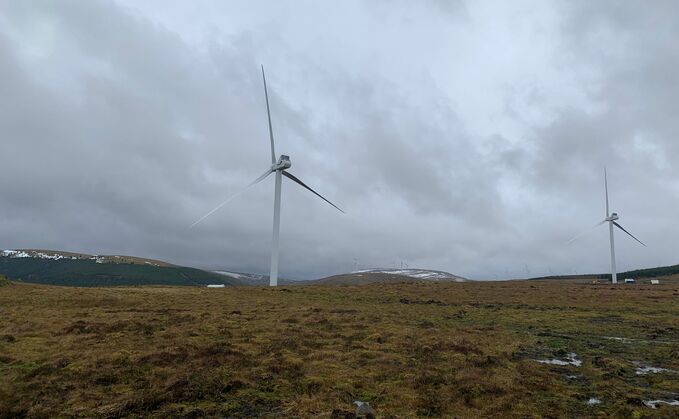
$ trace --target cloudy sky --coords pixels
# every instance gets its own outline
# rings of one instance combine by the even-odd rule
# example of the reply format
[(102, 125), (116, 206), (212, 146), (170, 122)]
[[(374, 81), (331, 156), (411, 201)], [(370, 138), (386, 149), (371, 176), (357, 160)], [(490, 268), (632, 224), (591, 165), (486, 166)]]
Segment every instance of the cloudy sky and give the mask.
[(190, 224), (268, 169), (270, 158), (260, 63), (267, 69), (277, 152), (291, 155), (293, 173), (346, 211), (344, 215), (285, 178), (283, 183), (281, 276), (301, 279), (319, 277), (361, 268), (407, 266), (443, 270), (476, 279), (496, 279), (558, 273), (606, 272), (609, 268), (607, 229), (603, 226), (570, 245), (568, 239), (604, 218), (603, 170), (608, 167), (612, 208), (621, 214), (621, 224), (649, 245), (646, 249), (622, 234), (616, 234), (619, 268), (626, 269), (679, 263), (679, 227), (674, 220), (679, 202), (679, 96), (679, 1), (634, 1), (303, 1), (29, 0), (0, 0), (0, 248), (41, 248), (150, 257), (198, 267), (268, 273), (272, 228), (273, 178), (260, 183), (193, 228)]

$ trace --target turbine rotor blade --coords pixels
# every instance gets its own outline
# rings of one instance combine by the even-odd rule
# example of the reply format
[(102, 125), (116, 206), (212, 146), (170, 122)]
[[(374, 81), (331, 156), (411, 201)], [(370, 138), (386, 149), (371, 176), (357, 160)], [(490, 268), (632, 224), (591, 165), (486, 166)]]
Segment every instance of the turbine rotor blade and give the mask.
[(639, 243), (644, 246), (647, 247), (646, 245), (629, 232), (621, 226), (621, 225), (614, 221), (611, 222), (617, 227), (623, 231)]
[(605, 185), (606, 205), (606, 217), (608, 217), (610, 216), (609, 205), (608, 186), (607, 179), (607, 170), (605, 167)]
[(270, 168), (269, 170), (253, 181), (245, 187), (238, 191), (232, 195), (226, 200), (212, 210), (196, 221), (192, 224), (191, 224), (190, 228), (192, 228), (221, 208), (229, 202), (244, 192), (249, 188), (260, 182), (270, 175), (270, 174), (274, 172)]
[(269, 103), (268, 94), (264, 69), (263, 65), (261, 66), (264, 88), (265, 92), (266, 104), (268, 120), (268, 125), (270, 137), (271, 150), (271, 154), (272, 164), (276, 164), (276, 158), (274, 144), (274, 138), (273, 134)]
[(606, 220), (603, 220), (595, 225), (580, 233), (568, 241), (567, 244), (569, 244), (573, 242), (579, 238), (585, 236), (585, 235), (590, 233), (592, 230), (606, 222)]
[(250, 187), (260, 182), (270, 175), (272, 172), (273, 174), (273, 170), (269, 169), (259, 177), (250, 183), (246, 188)]
[(338, 210), (343, 213), (345, 213), (344, 211), (328, 200), (308, 186), (303, 182), (299, 179), (290, 173), (286, 171), (282, 171), (282, 174), (306, 189), (310, 191), (331, 205)]

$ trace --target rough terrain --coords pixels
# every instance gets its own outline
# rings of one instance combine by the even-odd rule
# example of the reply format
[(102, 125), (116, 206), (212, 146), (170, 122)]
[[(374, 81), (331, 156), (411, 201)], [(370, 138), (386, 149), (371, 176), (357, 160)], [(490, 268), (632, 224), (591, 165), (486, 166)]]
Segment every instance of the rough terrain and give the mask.
[(453, 417), (525, 417), (677, 417), (679, 407), (650, 402), (679, 400), (679, 283), (665, 280), (661, 286), (592, 284), (567, 281), (514, 281), (510, 282), (416, 283), (339, 286), (237, 287), (218, 289), (183, 287), (74, 288), (11, 283), (0, 288), (0, 416), (63, 417), (271, 416), (352, 417), (354, 400), (369, 401), (379, 417), (445, 416)]

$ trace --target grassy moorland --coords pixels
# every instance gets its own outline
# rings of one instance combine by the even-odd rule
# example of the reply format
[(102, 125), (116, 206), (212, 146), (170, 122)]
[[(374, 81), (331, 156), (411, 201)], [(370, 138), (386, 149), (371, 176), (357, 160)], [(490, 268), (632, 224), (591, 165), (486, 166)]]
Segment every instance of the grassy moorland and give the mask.
[[(561, 281), (523, 281), (519, 282), (380, 284), (361, 286), (295, 286), (273, 289), (254, 287), (214, 289), (178, 287), (102, 288), (67, 288), (13, 283), (0, 287), (0, 417), (62, 417), (275, 416), (351, 417), (353, 400), (370, 401), (379, 417), (445, 416), (450, 417), (677, 417), (679, 407), (660, 405), (653, 410), (642, 401), (679, 399), (679, 374), (671, 371), (637, 374), (637, 369), (649, 366), (679, 370), (679, 284), (618, 286), (583, 284)], [(576, 358), (582, 365), (553, 365), (535, 362), (554, 358), (565, 362)], [(599, 399), (601, 404), (587, 404), (590, 398)]]

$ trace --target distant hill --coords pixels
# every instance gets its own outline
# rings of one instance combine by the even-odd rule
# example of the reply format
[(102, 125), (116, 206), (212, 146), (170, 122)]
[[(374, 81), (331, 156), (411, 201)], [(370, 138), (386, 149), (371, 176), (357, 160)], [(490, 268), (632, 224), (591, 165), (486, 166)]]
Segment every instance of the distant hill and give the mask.
[(152, 259), (129, 256), (113, 255), (114, 256), (98, 255), (89, 255), (89, 254), (60, 251), (36, 249), (20, 249), (16, 250), (6, 250), (0, 251), (0, 257), (5, 256), (13, 258), (34, 258), (50, 260), (61, 260), (65, 259), (76, 260), (92, 260), (98, 263), (142, 264), (147, 265), (165, 267), (172, 267), (176, 265), (161, 261)]
[(464, 282), (468, 279), (441, 271), (437, 271), (417, 269), (372, 269), (332, 276), (312, 281), (305, 281), (304, 284), (341, 285), (360, 285), (376, 283), (423, 282), (421, 281), (434, 282)]
[[(679, 265), (640, 269), (623, 272), (618, 273), (618, 281), (622, 280), (626, 278), (640, 279), (641, 278), (653, 278), (674, 276), (679, 275)], [(611, 280), (611, 274), (586, 274), (582, 275), (559, 275), (542, 277), (530, 278), (530, 280), (575, 280), (580, 279), (595, 280)]]
[[(227, 277), (232, 278), (238, 281), (244, 285), (261, 286), (269, 286), (269, 276), (265, 275), (242, 273), (219, 270), (213, 272)], [(302, 281), (297, 281), (281, 278), (279, 278), (278, 282), (280, 286), (281, 285), (291, 285), (298, 284)]]
[[(625, 277), (634, 278), (651, 278), (669, 276), (675, 275), (679, 275), (679, 265), (673, 265), (671, 266), (659, 267), (643, 269), (628, 271), (618, 275), (620, 277), (627, 278)], [(610, 279), (610, 274), (606, 276)]]
[(104, 256), (46, 250), (23, 249), (0, 251), (0, 274), (17, 281), (54, 285), (94, 287), (95, 286), (145, 285), (188, 285), (201, 286), (210, 284), (243, 285), (241, 281), (211, 272), (198, 269), (173, 265), (162, 261), (126, 256)]
[(367, 270), (363, 270), (354, 272), (351, 273), (361, 275), (378, 273), (385, 274), (409, 277), (413, 279), (440, 282), (465, 282), (467, 279), (447, 272), (421, 269), (371, 269)]

